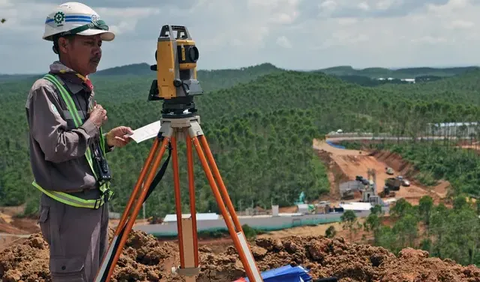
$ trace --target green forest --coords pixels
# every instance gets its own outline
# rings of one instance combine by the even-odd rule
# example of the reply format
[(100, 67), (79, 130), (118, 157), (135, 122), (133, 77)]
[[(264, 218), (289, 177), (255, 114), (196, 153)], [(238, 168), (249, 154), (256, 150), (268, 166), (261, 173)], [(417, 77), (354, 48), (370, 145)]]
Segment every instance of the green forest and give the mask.
[[(453, 199), (453, 208), (447, 208), (443, 203), (435, 205), (432, 198), (424, 195), (420, 200), (419, 205), (414, 206), (401, 198), (390, 210), (390, 220), (394, 222), (392, 226), (382, 224), (384, 217), (379, 205), (372, 209), (372, 213), (367, 218), (362, 227), (374, 234), (373, 244), (390, 250), (395, 253), (407, 247), (428, 251), (430, 256), (445, 259), (450, 259), (462, 265), (480, 264), (480, 247), (477, 234), (480, 230), (480, 222), (478, 218), (480, 211), (480, 205), (475, 205), (467, 202), (465, 198), (460, 196)], [(351, 226), (358, 226), (357, 219), (353, 218), (349, 222)]]
[[(194, 99), (201, 118), (201, 123), (235, 207), (239, 210), (257, 206), (268, 208), (273, 204), (291, 206), (302, 191), (306, 193), (307, 200), (312, 201), (329, 192), (329, 186), (325, 166), (320, 161), (312, 148), (312, 139), (321, 139), (330, 132), (341, 128), (346, 132), (361, 132), (386, 133), (395, 136), (419, 137), (426, 134), (425, 129), (429, 123), (479, 120), (480, 112), (476, 87), (480, 71), (473, 69), (442, 70), (450, 76), (436, 81), (424, 82), (413, 85), (395, 85), (364, 86), (321, 71), (300, 71), (284, 70), (267, 63), (240, 69), (199, 71), (197, 76), (206, 93)], [(33, 76), (7, 80), (0, 83), (1, 104), (0, 127), (6, 133), (0, 139), (0, 205), (17, 205), (28, 202), (29, 212), (35, 213), (39, 194), (31, 185), (32, 179), (28, 154), (27, 129), (24, 106), (29, 89), (37, 77)], [(154, 74), (146, 65), (139, 64), (103, 71), (92, 76), (98, 103), (107, 109), (109, 118), (105, 130), (121, 125), (127, 125), (134, 129), (160, 119), (161, 101), (146, 101)], [(126, 147), (109, 153), (108, 157), (113, 175), (113, 187), (117, 195), (112, 204), (112, 211), (122, 211), (150, 149), (153, 139), (139, 144), (133, 142)], [(474, 184), (478, 178), (475, 172), (464, 174), (456, 165), (463, 157), (451, 157), (449, 152), (435, 155), (438, 159), (425, 159), (422, 147), (408, 146), (404, 142), (395, 149), (417, 162), (425, 174), (424, 181), (446, 177), (458, 177), (457, 182), (452, 181), (459, 191), (475, 195), (479, 194)], [(173, 182), (170, 168), (146, 204), (146, 216), (161, 216), (174, 211)], [(199, 212), (218, 212), (215, 201), (197, 158), (195, 158), (197, 208)], [(185, 143), (181, 141), (179, 149), (184, 210), (188, 209)], [(439, 157), (452, 161), (446, 168), (432, 168), (432, 163), (438, 164)], [(479, 163), (472, 157), (469, 167)], [(424, 69), (419, 75), (430, 75)], [(449, 168), (459, 170), (452, 173)], [(141, 72), (145, 67), (149, 71)]]

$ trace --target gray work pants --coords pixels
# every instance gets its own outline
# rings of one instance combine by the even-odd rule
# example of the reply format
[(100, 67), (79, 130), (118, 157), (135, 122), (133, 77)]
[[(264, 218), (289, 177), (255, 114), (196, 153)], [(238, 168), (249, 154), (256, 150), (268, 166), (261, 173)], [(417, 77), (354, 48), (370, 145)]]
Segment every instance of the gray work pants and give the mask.
[[(53, 282), (61, 282), (65, 281), (74, 282), (93, 282), (104, 255), (108, 248), (108, 209), (106, 204), (96, 210), (85, 208), (79, 208), (63, 204), (51, 198), (44, 194), (42, 194), (40, 206), (40, 217), (39, 222), (44, 239), (46, 240), (50, 247), (50, 257), (49, 266), (52, 279)], [(82, 198), (94, 199), (100, 195), (98, 189), (84, 192)]]

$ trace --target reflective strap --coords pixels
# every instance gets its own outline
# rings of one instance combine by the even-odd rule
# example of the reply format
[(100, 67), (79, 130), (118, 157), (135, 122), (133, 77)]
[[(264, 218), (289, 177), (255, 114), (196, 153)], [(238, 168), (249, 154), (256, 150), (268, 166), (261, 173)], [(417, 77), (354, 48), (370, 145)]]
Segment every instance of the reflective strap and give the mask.
[[(56, 86), (60, 93), (63, 99), (66, 104), (69, 111), (73, 118), (76, 127), (78, 128), (82, 123), (81, 119), (78, 114), (78, 111), (72, 99), (67, 91), (56, 78), (54, 75), (47, 74), (43, 77), (47, 80), (51, 82)], [(87, 146), (86, 158), (93, 173), (96, 179), (99, 179), (93, 167), (93, 163), (91, 149)], [(100, 133), (101, 139), (100, 143), (104, 143), (102, 133)], [(103, 151), (105, 145), (101, 144), (102, 149)], [(105, 156), (105, 150), (104, 153)]]
[(113, 191), (110, 190), (110, 183), (109, 181), (100, 186), (100, 188), (99, 188), (103, 195), (106, 192), (111, 191), (109, 192), (113, 194)]
[(55, 191), (49, 191), (43, 188), (34, 181), (32, 185), (44, 193), (48, 196), (58, 201), (68, 205), (83, 208), (99, 209), (106, 201), (109, 201), (113, 195), (113, 191), (109, 190), (106, 191), (107, 195), (107, 198), (105, 202), (104, 196), (102, 196), (98, 199), (92, 199), (88, 200), (73, 196), (67, 193)]
[[(92, 199), (88, 200), (73, 196), (64, 192), (54, 191), (50, 191), (42, 188), (39, 184), (34, 181), (32, 185), (50, 197), (62, 203), (75, 207), (97, 209), (101, 207), (105, 202), (110, 200), (113, 196), (114, 192), (110, 190), (110, 183), (108, 182), (100, 186), (99, 189), (101, 193), (101, 197), (98, 199)], [(83, 123), (79, 115), (76, 107), (69, 93), (57, 79), (54, 75), (46, 74), (44, 78), (54, 84), (59, 91), (73, 119), (74, 123), (77, 128)], [(92, 153), (89, 147), (87, 147), (86, 158), (89, 165), (96, 179), (99, 179), (93, 167)], [(100, 145), (104, 155), (106, 158), (105, 141), (102, 130), (100, 127)]]
[(43, 77), (53, 83), (58, 89), (63, 99), (67, 105), (67, 107), (73, 117), (75, 125), (75, 126), (79, 127), (81, 124), (81, 120), (79, 116), (75, 105), (69, 94), (60, 82), (57, 80), (55, 76), (48, 74), (47, 74)]

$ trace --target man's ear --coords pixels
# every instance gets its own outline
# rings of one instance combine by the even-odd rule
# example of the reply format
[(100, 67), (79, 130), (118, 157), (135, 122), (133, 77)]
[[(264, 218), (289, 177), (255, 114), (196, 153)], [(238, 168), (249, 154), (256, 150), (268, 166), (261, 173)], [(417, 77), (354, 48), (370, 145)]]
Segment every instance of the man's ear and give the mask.
[(64, 37), (60, 37), (58, 40), (58, 47), (59, 53), (67, 53), (68, 51), (68, 47), (71, 43), (72, 45), (73, 37), (72, 39)]

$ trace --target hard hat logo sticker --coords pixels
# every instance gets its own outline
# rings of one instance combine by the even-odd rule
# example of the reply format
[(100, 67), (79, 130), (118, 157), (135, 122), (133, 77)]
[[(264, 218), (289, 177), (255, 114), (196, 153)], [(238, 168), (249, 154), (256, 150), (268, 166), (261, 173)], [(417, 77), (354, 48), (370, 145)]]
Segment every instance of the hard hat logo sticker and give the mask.
[(60, 11), (58, 12), (54, 15), (54, 20), (57, 25), (58, 26), (62, 25), (63, 21), (64, 23), (65, 17), (65, 16), (63, 12)]
[(91, 19), (92, 23), (96, 23), (99, 19), (100, 18), (96, 15), (94, 13), (91, 17)]

